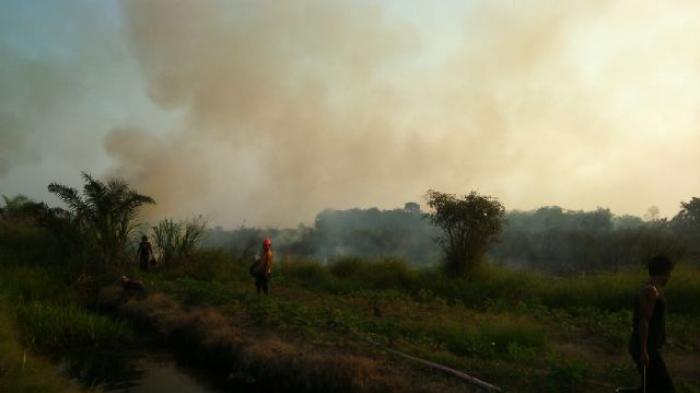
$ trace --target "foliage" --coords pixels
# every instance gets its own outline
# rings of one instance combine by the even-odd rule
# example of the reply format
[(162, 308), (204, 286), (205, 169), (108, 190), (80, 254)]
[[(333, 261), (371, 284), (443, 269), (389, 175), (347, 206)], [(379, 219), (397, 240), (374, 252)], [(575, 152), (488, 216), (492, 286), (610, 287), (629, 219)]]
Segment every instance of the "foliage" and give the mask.
[(505, 212), (503, 205), (497, 199), (487, 196), (483, 196), (473, 191), (461, 199), (453, 195), (431, 190), (427, 193), (428, 204), (434, 211), (430, 215), (431, 220), (443, 229), (446, 236), (439, 239), (446, 256), (446, 270), (450, 273), (460, 276), (479, 265), (488, 251), (488, 247), (496, 240), (502, 229), (502, 218)]
[(58, 305), (47, 303), (29, 303), (16, 306), (16, 317), (18, 325), (22, 327), (22, 332), (25, 338), (25, 342), (33, 349), (54, 354), (84, 349), (116, 348), (132, 340), (132, 334), (130, 328), (124, 321), (114, 320), (106, 316), (102, 316), (91, 313), (74, 304)]
[(35, 203), (26, 196), (21, 194), (19, 194), (13, 197), (9, 197), (5, 195), (1, 195), (5, 203), (5, 204), (0, 210), (0, 218), (7, 219), (14, 218), (22, 214), (23, 211), (26, 206)]
[(20, 335), (14, 321), (10, 319), (11, 313), (8, 306), (0, 298), (0, 391), (4, 393), (24, 393), (28, 392), (55, 393), (77, 393), (81, 391), (77, 386), (70, 383), (57, 375), (55, 367), (44, 360), (35, 356), (23, 348), (20, 343)]
[(138, 193), (129, 187), (127, 183), (119, 179), (110, 180), (106, 183), (96, 179), (88, 174), (83, 173), (84, 184), (82, 196), (76, 189), (52, 182), (47, 189), (56, 195), (67, 205), (68, 209), (64, 214), (68, 219), (76, 222), (82, 236), (89, 244), (94, 245), (97, 252), (96, 264), (97, 270), (103, 271), (120, 266), (126, 259), (124, 255), (125, 247), (134, 228), (137, 209), (143, 205), (156, 203), (152, 198)]
[(532, 268), (561, 275), (569, 275), (619, 269), (642, 265), (652, 256), (660, 253), (667, 254), (675, 260), (680, 260), (685, 255), (688, 244), (678, 232), (666, 220), (642, 221), (640, 217), (628, 216), (613, 216), (609, 210), (600, 208), (593, 211), (573, 211), (554, 206), (537, 209), (533, 211), (513, 211), (506, 214), (504, 230), (499, 243), (492, 248), (490, 256), (501, 264), (523, 268)]
[(684, 241), (687, 246), (689, 259), (700, 260), (700, 197), (693, 197), (689, 202), (681, 202), (681, 210), (673, 219), (671, 223), (677, 236)]
[(683, 227), (688, 228), (700, 228), (700, 198), (696, 197), (692, 197), (690, 201), (686, 202), (681, 202), (681, 209), (677, 215), (673, 219), (676, 224)]
[(160, 254), (160, 262), (167, 265), (171, 263), (176, 259), (181, 259), (192, 256), (199, 244), (205, 231), (206, 225), (201, 216), (185, 222), (176, 222), (171, 219), (163, 219), (157, 225), (152, 228), (155, 244)]

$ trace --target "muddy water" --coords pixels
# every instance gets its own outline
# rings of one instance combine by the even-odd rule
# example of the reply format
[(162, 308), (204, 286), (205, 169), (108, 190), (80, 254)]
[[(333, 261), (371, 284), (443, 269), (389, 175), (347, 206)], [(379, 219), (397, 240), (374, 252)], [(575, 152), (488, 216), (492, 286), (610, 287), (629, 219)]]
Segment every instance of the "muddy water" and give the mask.
[(224, 381), (216, 381), (203, 370), (195, 369), (182, 365), (173, 355), (164, 352), (150, 351), (131, 351), (116, 353), (99, 353), (72, 355), (65, 358), (59, 367), (59, 372), (64, 375), (77, 380), (85, 387), (100, 387), (104, 393), (152, 393), (165, 392), (188, 393), (202, 393), (245, 392), (245, 390), (226, 388)]

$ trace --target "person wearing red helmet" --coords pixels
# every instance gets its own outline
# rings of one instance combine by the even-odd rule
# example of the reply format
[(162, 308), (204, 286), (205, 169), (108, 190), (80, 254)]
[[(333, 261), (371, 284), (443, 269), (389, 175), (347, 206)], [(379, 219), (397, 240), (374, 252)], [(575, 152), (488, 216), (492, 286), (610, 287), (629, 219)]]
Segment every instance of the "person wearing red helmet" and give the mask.
[(266, 295), (268, 295), (269, 289), (269, 282), (271, 275), (271, 271), (273, 260), (273, 254), (271, 248), (272, 244), (271, 239), (267, 238), (263, 241), (263, 248), (261, 256), (257, 263), (254, 276), (255, 276), (255, 282), (257, 295), (262, 292)]

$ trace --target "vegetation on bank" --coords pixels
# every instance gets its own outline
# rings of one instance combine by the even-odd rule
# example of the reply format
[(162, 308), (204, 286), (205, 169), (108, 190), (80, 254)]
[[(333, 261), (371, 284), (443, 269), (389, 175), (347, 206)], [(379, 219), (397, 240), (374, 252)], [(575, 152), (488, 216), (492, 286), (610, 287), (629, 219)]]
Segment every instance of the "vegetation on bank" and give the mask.
[(0, 300), (0, 391), (6, 393), (76, 393), (81, 391), (76, 385), (56, 375), (55, 367), (45, 359), (36, 356), (22, 345), (18, 328), (11, 317), (11, 311), (5, 301)]

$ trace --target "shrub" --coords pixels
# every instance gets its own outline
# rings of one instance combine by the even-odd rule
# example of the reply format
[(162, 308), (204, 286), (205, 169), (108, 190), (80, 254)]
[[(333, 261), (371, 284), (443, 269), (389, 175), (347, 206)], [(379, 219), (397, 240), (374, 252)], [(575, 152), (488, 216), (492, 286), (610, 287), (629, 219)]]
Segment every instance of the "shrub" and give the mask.
[(161, 263), (166, 265), (178, 260), (181, 261), (193, 255), (197, 249), (204, 233), (206, 225), (201, 216), (185, 222), (176, 222), (169, 219), (165, 219), (159, 222), (153, 229), (155, 244), (160, 253), (160, 259)]

